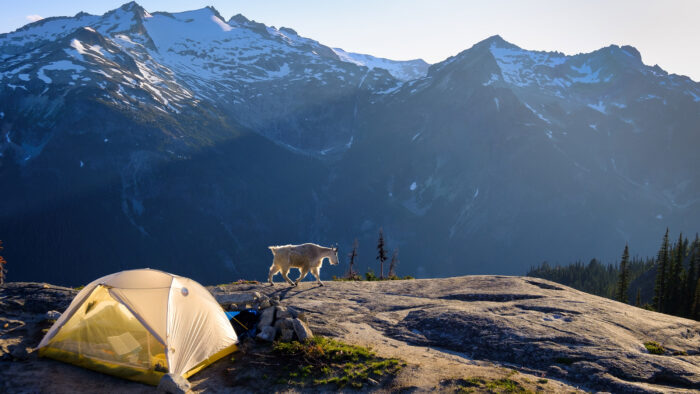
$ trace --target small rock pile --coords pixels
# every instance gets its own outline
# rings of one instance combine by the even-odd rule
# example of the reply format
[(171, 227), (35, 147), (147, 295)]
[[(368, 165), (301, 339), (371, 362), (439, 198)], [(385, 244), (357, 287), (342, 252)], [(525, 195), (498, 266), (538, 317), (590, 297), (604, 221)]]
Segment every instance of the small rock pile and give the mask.
[(258, 292), (244, 292), (240, 293), (227, 294), (217, 297), (220, 304), (226, 309), (230, 311), (256, 310), (260, 313), (256, 328), (258, 333), (255, 339), (271, 342), (278, 338), (280, 341), (288, 342), (295, 340), (304, 341), (314, 336), (309, 327), (305, 313), (295, 309), (297, 308), (281, 306), (278, 297), (270, 298)]

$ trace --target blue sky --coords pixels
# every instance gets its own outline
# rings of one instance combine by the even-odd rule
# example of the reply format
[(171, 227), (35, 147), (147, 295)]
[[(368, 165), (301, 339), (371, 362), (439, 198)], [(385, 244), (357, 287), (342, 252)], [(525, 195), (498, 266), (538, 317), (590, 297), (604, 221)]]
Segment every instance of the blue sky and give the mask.
[[(499, 34), (508, 41), (526, 49), (557, 50), (569, 54), (588, 52), (611, 44), (632, 45), (639, 49), (646, 64), (658, 64), (669, 72), (690, 76), (694, 81), (700, 81), (700, 0), (672, 0), (660, 1), (634, 0), (591, 0), (581, 1), (559, 0), (501, 0), (479, 1), (453, 0), (373, 0), (336, 1), (324, 0), (186, 0), (140, 0), (139, 4), (149, 11), (185, 11), (212, 5), (227, 19), (238, 13), (268, 25), (292, 27), (303, 36), (313, 38), (327, 45), (351, 51), (396, 59), (422, 58), (431, 63), (443, 60), (494, 34)], [(0, 32), (8, 32), (23, 26), (33, 18), (76, 14), (80, 11), (97, 14), (119, 7), (125, 0), (34, 0), (28, 1), (0, 0)]]

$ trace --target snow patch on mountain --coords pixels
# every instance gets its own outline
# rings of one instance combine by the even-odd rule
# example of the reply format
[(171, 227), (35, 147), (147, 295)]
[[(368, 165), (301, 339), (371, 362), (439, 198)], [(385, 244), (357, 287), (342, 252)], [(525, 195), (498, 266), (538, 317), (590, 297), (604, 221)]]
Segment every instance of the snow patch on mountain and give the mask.
[(376, 57), (370, 55), (347, 52), (340, 48), (333, 48), (333, 52), (343, 61), (366, 67), (370, 69), (379, 68), (387, 70), (393, 77), (403, 81), (409, 81), (424, 77), (427, 73), (429, 64), (421, 59), (410, 60), (406, 61), (399, 61)]
[(40, 68), (37, 73), (38, 78), (48, 84), (52, 83), (52, 79), (46, 75), (45, 71), (66, 71), (73, 70), (77, 72), (85, 71), (85, 68), (66, 60), (59, 60), (61, 61), (56, 61), (49, 64)]
[(603, 113), (601, 114), (606, 114), (606, 107), (605, 103), (601, 100), (594, 104), (588, 104), (587, 106), (597, 111)]
[(547, 123), (551, 124), (551, 121), (545, 117), (540, 113), (527, 103), (523, 103), (528, 109), (540, 119), (546, 122)]
[(601, 82), (599, 76), (601, 69), (599, 68), (594, 72), (591, 67), (587, 62), (582, 65), (577, 67), (572, 65), (570, 68), (580, 75), (572, 78), (571, 76), (571, 81), (577, 83), (584, 83), (589, 84)]
[(567, 60), (566, 56), (556, 53), (528, 51), (504, 42), (493, 42), (489, 48), (501, 71), (504, 81), (515, 86), (523, 87), (538, 83), (538, 76), (535, 72), (537, 67), (543, 67), (554, 68), (562, 64)]

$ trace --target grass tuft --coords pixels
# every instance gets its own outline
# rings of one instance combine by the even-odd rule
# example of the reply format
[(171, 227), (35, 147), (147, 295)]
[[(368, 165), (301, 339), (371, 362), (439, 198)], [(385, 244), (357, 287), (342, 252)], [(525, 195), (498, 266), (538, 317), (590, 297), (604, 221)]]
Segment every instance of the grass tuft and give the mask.
[(391, 359), (380, 358), (368, 348), (346, 344), (332, 339), (317, 336), (304, 342), (273, 342), (273, 352), (293, 363), (294, 367), (281, 379), (290, 384), (303, 387), (308, 384), (319, 385), (334, 385), (338, 388), (349, 386), (353, 388), (361, 388), (371, 380), (376, 381), (386, 377), (396, 375), (406, 364), (397, 359)]
[(644, 343), (645, 347), (650, 354), (662, 355), (667, 351), (660, 344), (654, 341), (648, 341)]
[(471, 377), (473, 378), (462, 379), (457, 389), (461, 393), (468, 393), (476, 391), (481, 392), (486, 391), (496, 393), (519, 393), (523, 394), (532, 392), (524, 388), (519, 382), (518, 382), (509, 378), (504, 378), (492, 380), (488, 380), (478, 377)]

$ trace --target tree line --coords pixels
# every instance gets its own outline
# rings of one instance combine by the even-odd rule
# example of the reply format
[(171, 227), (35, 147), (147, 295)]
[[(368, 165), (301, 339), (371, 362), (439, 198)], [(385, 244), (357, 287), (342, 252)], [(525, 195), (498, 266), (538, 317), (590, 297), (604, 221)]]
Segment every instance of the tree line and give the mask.
[(630, 258), (629, 247), (625, 245), (619, 264), (603, 264), (593, 258), (587, 265), (579, 261), (567, 266), (552, 266), (546, 262), (529, 270), (526, 275), (551, 280), (587, 292), (629, 304), (633, 296), (633, 304), (647, 309), (682, 317), (700, 320), (700, 239), (697, 234), (692, 242), (681, 233), (675, 243), (671, 242), (667, 228), (656, 257), (640, 258)]

